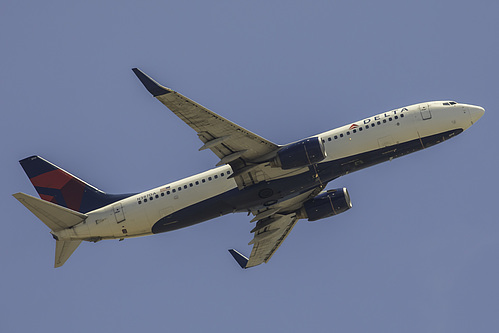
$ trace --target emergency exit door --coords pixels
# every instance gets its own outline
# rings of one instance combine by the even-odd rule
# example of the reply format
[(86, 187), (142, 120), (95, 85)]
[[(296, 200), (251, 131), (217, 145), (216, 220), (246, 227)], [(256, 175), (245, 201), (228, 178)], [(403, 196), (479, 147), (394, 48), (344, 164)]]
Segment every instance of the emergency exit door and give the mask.
[(420, 105), (420, 109), (421, 115), (423, 120), (427, 120), (432, 118), (431, 111), (430, 113), (429, 105), (427, 104), (422, 104)]
[(122, 204), (120, 203), (117, 204), (113, 206), (114, 214), (117, 223), (119, 223), (125, 221), (125, 216), (123, 210)]

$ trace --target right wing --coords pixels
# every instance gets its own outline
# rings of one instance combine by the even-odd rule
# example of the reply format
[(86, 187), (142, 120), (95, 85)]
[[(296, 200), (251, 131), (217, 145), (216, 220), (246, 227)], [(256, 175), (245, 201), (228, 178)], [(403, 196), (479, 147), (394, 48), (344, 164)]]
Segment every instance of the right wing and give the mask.
[[(199, 150), (209, 149), (221, 159), (217, 165), (229, 164), (232, 168), (239, 187), (243, 188), (269, 178), (269, 169), (263, 177), (261, 164), (267, 162), (278, 152), (279, 146), (213, 112), (179, 93), (160, 85), (144, 73), (135, 67), (133, 71), (149, 92), (189, 126), (196, 131), (199, 138), (204, 144)], [(273, 168), (271, 177), (279, 176), (283, 173), (290, 173)]]

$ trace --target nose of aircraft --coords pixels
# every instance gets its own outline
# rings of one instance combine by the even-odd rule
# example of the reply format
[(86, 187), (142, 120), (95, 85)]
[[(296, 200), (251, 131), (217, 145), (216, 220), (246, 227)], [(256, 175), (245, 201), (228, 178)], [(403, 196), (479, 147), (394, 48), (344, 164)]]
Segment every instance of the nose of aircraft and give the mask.
[(484, 114), (485, 111), (484, 108), (477, 106), (472, 106), (470, 109), (470, 113), (471, 119), (473, 124), (479, 120)]

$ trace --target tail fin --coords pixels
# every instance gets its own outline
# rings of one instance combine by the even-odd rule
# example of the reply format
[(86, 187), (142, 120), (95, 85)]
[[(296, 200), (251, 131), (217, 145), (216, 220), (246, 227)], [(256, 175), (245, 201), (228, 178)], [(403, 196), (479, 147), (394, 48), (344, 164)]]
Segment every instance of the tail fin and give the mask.
[[(57, 205), (28, 195), (23, 193), (17, 193), (12, 195), (27, 208), (54, 232), (69, 228), (84, 221), (87, 217), (87, 215)], [(80, 244), (82, 240), (60, 240), (55, 236), (56, 240), (56, 245), (55, 262), (54, 267), (59, 267), (63, 265)]]
[(122, 194), (118, 195), (108, 194), (83, 181), (39, 156), (32, 156), (19, 161), (36, 190), (42, 199), (70, 209), (78, 212), (85, 213), (131, 196), (132, 194)]

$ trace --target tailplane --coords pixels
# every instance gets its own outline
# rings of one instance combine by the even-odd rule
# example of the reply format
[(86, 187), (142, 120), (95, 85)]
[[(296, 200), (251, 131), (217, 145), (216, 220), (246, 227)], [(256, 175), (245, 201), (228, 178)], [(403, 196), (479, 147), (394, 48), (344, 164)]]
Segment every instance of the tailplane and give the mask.
[(17, 193), (12, 195), (54, 232), (69, 228), (84, 221), (87, 217), (87, 214), (80, 213), (53, 203), (45, 201), (23, 193)]
[(19, 161), (25, 172), (41, 198), (45, 200), (81, 213), (85, 213), (102, 207), (133, 195), (134, 194), (122, 194), (116, 195), (112, 194), (108, 194), (85, 182), (39, 156), (32, 156)]
[(83, 241), (79, 240), (71, 241), (67, 241), (57, 240), (56, 243), (55, 264), (54, 265), (55, 268), (61, 267), (68, 259), (76, 249), (81, 243)]
[(23, 193), (16, 193), (13, 196), (36, 216), (46, 225), (51, 229), (56, 240), (56, 245), (55, 262), (54, 267), (59, 267), (63, 265), (80, 244), (83, 240), (59, 240), (54, 234), (64, 229), (70, 228), (84, 221), (88, 217), (86, 214), (80, 213), (53, 203), (42, 200)]

